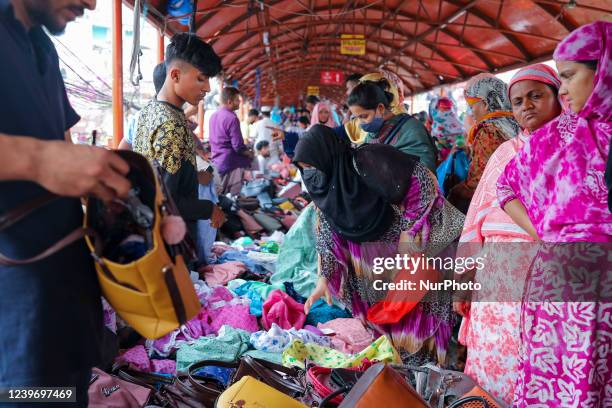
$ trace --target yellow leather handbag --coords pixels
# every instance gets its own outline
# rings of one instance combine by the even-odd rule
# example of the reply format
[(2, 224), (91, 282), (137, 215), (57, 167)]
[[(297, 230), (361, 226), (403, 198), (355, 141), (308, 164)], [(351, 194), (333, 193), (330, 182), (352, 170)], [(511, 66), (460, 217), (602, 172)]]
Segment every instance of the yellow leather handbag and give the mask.
[(292, 408), (307, 408), (305, 405), (283, 393), (262, 382), (261, 382), (250, 376), (245, 376), (232, 385), (219, 396), (215, 405), (216, 408)]
[(93, 230), (95, 234), (87, 234), (86, 241), (94, 258), (97, 273), (103, 295), (119, 315), (133, 328), (145, 338), (155, 339), (165, 335), (196, 316), (200, 309), (200, 305), (184, 259), (186, 251), (182, 251), (180, 246), (170, 246), (165, 243), (161, 234), (161, 220), (165, 214), (178, 214), (170, 198), (164, 194), (163, 185), (160, 181), (159, 174), (143, 156), (129, 151), (117, 151), (130, 165), (130, 171), (128, 175), (133, 187), (139, 188), (141, 198), (146, 206), (153, 210), (153, 219), (149, 237), (153, 247), (137, 260), (124, 264), (111, 261), (105, 255), (104, 241), (108, 231), (99, 231), (102, 226), (99, 215), (103, 204), (97, 199), (87, 199), (84, 223), (85, 230)]

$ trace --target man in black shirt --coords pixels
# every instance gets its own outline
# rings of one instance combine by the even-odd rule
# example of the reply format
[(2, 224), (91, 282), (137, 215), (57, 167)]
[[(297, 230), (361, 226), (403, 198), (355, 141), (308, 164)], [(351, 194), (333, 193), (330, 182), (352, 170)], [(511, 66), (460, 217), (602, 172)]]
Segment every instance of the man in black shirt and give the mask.
[[(0, 79), (0, 163), (0, 215), (5, 214), (19, 205), (51, 192), (72, 198), (60, 198), (28, 215), (17, 224), (0, 232), (0, 252), (12, 258), (22, 259), (29, 258), (47, 248), (82, 224), (83, 214), (79, 196), (94, 195), (106, 200), (127, 194), (131, 186), (125, 176), (129, 169), (128, 165), (114, 153), (105, 149), (68, 143), (69, 129), (81, 120), (69, 103), (59, 68), (58, 56), (53, 44), (43, 29), (55, 34), (62, 32), (68, 23), (97, 5), (95, 0), (0, 0), (0, 60), (2, 64)], [(68, 386), (77, 388), (77, 403), (68, 406), (86, 406), (91, 368), (100, 361), (99, 345), (103, 326), (102, 319), (101, 295), (91, 257), (82, 239), (40, 262), (19, 266), (0, 266), (0, 388)], [(23, 408), (29, 404), (14, 404)]]

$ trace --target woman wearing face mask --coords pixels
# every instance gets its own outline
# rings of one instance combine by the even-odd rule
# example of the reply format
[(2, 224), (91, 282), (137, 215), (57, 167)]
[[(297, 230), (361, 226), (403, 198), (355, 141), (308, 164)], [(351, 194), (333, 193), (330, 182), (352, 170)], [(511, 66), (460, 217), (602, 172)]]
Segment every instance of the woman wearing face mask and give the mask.
[[(607, 207), (604, 174), (612, 132), (612, 65), (612, 23), (598, 22), (576, 29), (557, 46), (554, 56), (562, 83), (559, 93), (570, 109), (535, 132), (523, 148), (506, 167), (498, 182), (497, 196), (501, 207), (521, 226), (543, 242), (529, 271), (521, 314), (521, 334), (522, 344), (519, 355), (519, 375), (513, 406), (609, 406), (612, 383), (612, 325), (610, 318), (612, 311), (609, 295), (602, 293), (610, 284), (609, 244), (612, 240), (612, 216)], [(576, 282), (576, 273), (588, 271), (586, 286)]]
[(512, 402), (517, 373), (518, 362), (517, 358), (520, 339), (519, 325), (520, 317), (520, 298), (527, 271), (535, 253), (533, 246), (518, 243), (533, 241), (529, 234), (518, 226), (499, 206), (496, 195), (497, 181), (505, 166), (521, 149), (532, 133), (559, 115), (561, 111), (558, 95), (560, 81), (554, 70), (542, 63), (520, 69), (510, 81), (509, 92), (514, 116), (523, 130), (520, 135), (503, 143), (490, 157), (471, 202), (460, 240), (460, 257), (480, 257), (485, 259), (484, 268), (476, 271), (475, 281), (483, 284), (487, 290), (473, 293), (472, 303), (454, 303), (455, 309), (463, 317), (459, 340), (467, 347), (468, 353), (464, 372), (471, 376), (486, 390), (508, 404)]
[(311, 122), (311, 127), (317, 124), (323, 125), (331, 128), (335, 128), (339, 126), (334, 119), (331, 110), (330, 105), (325, 102), (318, 102), (315, 106), (312, 113)]
[(387, 79), (382, 79), (377, 82), (365, 81), (356, 86), (348, 97), (347, 103), (353, 115), (358, 118), (362, 130), (368, 133), (365, 143), (378, 143), (390, 145), (405, 153), (419, 157), (422, 163), (431, 170), (435, 171), (437, 159), (437, 152), (433, 142), (422, 123), (406, 113), (395, 114), (391, 109), (391, 104), (395, 96), (389, 92), (389, 83)]
[[(451, 312), (450, 294), (439, 291), (431, 291), (411, 310), (396, 314), (392, 323), (375, 324), (371, 313), (375, 305), (385, 298), (386, 291), (376, 289), (372, 282), (387, 275), (377, 275), (374, 268), (377, 257), (393, 257), (407, 245), (417, 245), (420, 252), (432, 256), (459, 236), (464, 217), (442, 197), (433, 174), (413, 156), (407, 155), (389, 146), (372, 144), (353, 149), (348, 142), (335, 136), (331, 129), (316, 124), (300, 139), (293, 159), (299, 167), (318, 214), (318, 225), (316, 233), (320, 277), (316, 288), (305, 304), (306, 313), (314, 302), (324, 296), (330, 304), (332, 295), (343, 303), (351, 312), (378, 333), (388, 335), (405, 362), (418, 365), (428, 362), (444, 364), (454, 318)], [(389, 271), (389, 279), (394, 280), (394, 271)]]
[(465, 212), (480, 180), (485, 167), (491, 155), (504, 142), (517, 136), (520, 130), (519, 126), (513, 116), (505, 82), (488, 74), (480, 74), (468, 81), (465, 91), (465, 97), (476, 123), (470, 130), (468, 134), (467, 143), (471, 148), (471, 161), (466, 180), (452, 188), (449, 194), (449, 201)]

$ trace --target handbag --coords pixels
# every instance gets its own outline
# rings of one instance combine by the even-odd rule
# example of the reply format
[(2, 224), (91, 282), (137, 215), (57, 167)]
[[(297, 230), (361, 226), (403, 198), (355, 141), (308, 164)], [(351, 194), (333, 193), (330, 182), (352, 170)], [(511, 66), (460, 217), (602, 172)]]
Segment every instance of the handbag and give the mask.
[(245, 355), (241, 359), (238, 369), (232, 383), (235, 383), (244, 377), (249, 376), (270, 386), (283, 393), (288, 395), (293, 398), (302, 398), (306, 393), (306, 388), (303, 379), (303, 372), (295, 368), (290, 368), (264, 360)]
[(246, 232), (250, 235), (254, 235), (259, 233), (263, 231), (264, 229), (255, 219), (252, 215), (248, 214), (245, 210), (240, 209), (236, 212), (241, 221), (243, 227)]
[[(465, 374), (457, 371), (446, 370), (433, 365), (427, 365), (421, 368), (427, 368), (426, 374), (422, 372), (416, 374), (417, 385), (415, 389), (428, 401), (432, 408), (442, 408), (451, 403), (458, 407), (462, 404), (464, 399), (469, 398), (473, 402), (469, 406), (475, 408), (501, 408), (505, 405), (498, 401), (478, 385), (472, 378)], [(481, 400), (483, 400), (487, 403), (483, 405)], [(475, 401), (472, 397), (478, 397)]]
[[(320, 398), (324, 399), (334, 392), (342, 389), (348, 392), (356, 384), (363, 372), (356, 369), (349, 369), (339, 368), (335, 369), (317, 366), (312, 366), (307, 371), (307, 377), (308, 381), (312, 386), (314, 391)], [(340, 404), (344, 397), (341, 393), (328, 400), (334, 404)]]
[(151, 388), (133, 383), (125, 381), (115, 376), (109, 374), (97, 368), (93, 368), (88, 391), (89, 407), (96, 408), (116, 407), (135, 408), (140, 408), (145, 406), (148, 402), (153, 392)]
[(218, 408), (257, 408), (261, 407), (270, 408), (307, 408), (307, 406), (281, 392), (265, 383), (258, 380), (250, 376), (244, 376), (221, 394), (217, 400), (214, 406)]
[[(114, 202), (109, 207), (96, 198), (85, 198), (84, 226), (76, 229), (41, 253), (28, 259), (20, 260), (11, 259), (0, 254), (0, 264), (11, 266), (36, 262), (54, 254), (84, 237), (93, 257), (98, 278), (103, 295), (119, 315), (142, 336), (151, 339), (162, 337), (194, 317), (201, 309), (184, 259), (195, 258), (193, 248), (186, 240), (177, 245), (166, 245), (161, 234), (161, 221), (163, 215), (179, 215), (167, 191), (158, 171), (151, 166), (145, 157), (131, 151), (116, 151), (131, 166), (127, 177), (132, 185), (131, 195), (121, 206)], [(144, 254), (131, 262), (123, 263), (111, 260), (118, 248), (118, 230), (125, 225), (125, 219), (138, 225), (144, 236), (144, 241), (149, 243)], [(36, 209), (59, 197), (50, 193), (28, 202), (0, 217), (0, 231), (14, 224)]]
[[(359, 379), (339, 406), (339, 408), (359, 408), (382, 407), (395, 407), (402, 406), (414, 408), (429, 408), (429, 406), (408, 382), (395, 370), (389, 365), (383, 363), (379, 363), (370, 367)], [(347, 387), (338, 390), (331, 394), (321, 402), (320, 408), (322, 408), (335, 397), (345, 392)]]
[(277, 219), (258, 210), (253, 215), (256, 221), (270, 234), (282, 228), (282, 225)]
[(127, 368), (123, 367), (116, 369), (117, 376), (126, 381), (143, 386), (153, 387), (160, 390), (154, 396), (156, 404), (167, 407), (178, 408), (198, 408), (203, 406), (208, 407), (213, 406), (217, 398), (227, 387), (219, 381), (212, 378), (199, 375), (197, 372), (208, 366), (224, 367), (234, 369), (238, 367), (237, 361), (232, 363), (217, 361), (207, 361), (209, 360), (196, 363), (191, 366), (186, 374), (183, 375), (167, 377), (159, 374), (136, 372)]
[(153, 219), (151, 229), (152, 248), (142, 257), (126, 264), (115, 262), (108, 258), (108, 240), (103, 236), (102, 231), (108, 231), (109, 227), (102, 224), (100, 214), (106, 207), (98, 199), (87, 199), (84, 226), (99, 232), (95, 235), (86, 237), (86, 241), (93, 255), (100, 285), (104, 296), (115, 310), (125, 321), (145, 338), (156, 339), (174, 330), (197, 315), (200, 309), (200, 303), (197, 296), (184, 258), (191, 255), (184, 245), (171, 246), (164, 243), (161, 233), (161, 216), (179, 214), (158, 173), (144, 157), (132, 151), (121, 151), (117, 153), (130, 164), (130, 172), (128, 176), (133, 186), (139, 187), (143, 203), (153, 210)]

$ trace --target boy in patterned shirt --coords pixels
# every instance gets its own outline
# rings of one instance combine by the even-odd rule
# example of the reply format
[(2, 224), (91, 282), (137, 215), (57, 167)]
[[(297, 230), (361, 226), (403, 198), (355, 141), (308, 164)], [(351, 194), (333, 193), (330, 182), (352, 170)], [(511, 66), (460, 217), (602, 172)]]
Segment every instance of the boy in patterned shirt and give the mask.
[(182, 107), (187, 102), (196, 107), (210, 89), (209, 78), (217, 75), (221, 70), (221, 61), (210, 45), (191, 34), (183, 33), (174, 36), (166, 51), (166, 75), (164, 83), (156, 98), (150, 101), (139, 113), (136, 132), (133, 143), (133, 150), (143, 155), (160, 167), (162, 178), (180, 213), (187, 225), (188, 231), (194, 241), (197, 239), (197, 220), (210, 219), (213, 227), (219, 227), (224, 221), (224, 215), (221, 209), (208, 200), (199, 200), (198, 195), (198, 176), (196, 162), (195, 144)]

